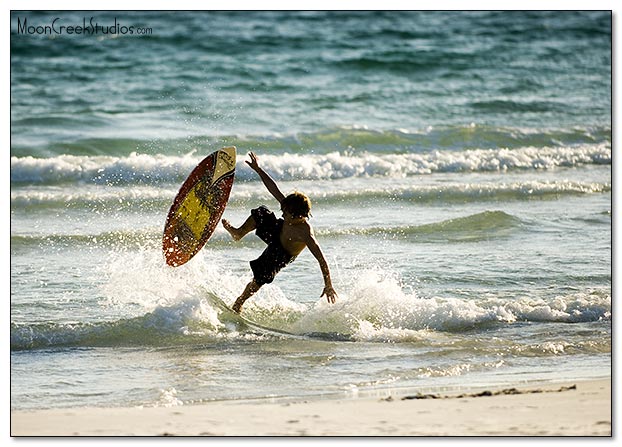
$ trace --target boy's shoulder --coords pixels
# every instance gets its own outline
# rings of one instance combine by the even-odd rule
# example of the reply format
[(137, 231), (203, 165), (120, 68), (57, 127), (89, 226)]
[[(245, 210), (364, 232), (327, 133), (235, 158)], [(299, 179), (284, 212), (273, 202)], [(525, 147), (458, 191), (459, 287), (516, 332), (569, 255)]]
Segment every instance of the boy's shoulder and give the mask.
[(298, 233), (308, 233), (312, 234), (313, 233), (313, 229), (311, 225), (306, 218), (305, 220), (288, 225), (289, 229), (290, 229)]
[(306, 218), (300, 222), (295, 224), (296, 227), (299, 228), (303, 228), (307, 229), (312, 230), (312, 226), (311, 225)]

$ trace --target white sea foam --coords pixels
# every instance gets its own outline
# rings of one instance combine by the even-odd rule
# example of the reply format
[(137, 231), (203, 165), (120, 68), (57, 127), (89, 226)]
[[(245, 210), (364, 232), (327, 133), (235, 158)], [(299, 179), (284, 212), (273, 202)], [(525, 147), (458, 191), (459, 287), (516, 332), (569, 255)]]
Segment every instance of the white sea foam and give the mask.
[(170, 387), (165, 389), (160, 389), (160, 395), (159, 399), (154, 406), (161, 407), (166, 407), (168, 408), (176, 406), (181, 406), (184, 404), (182, 400), (177, 397), (178, 393), (174, 387)]
[(102, 156), (86, 156), (60, 155), (52, 158), (16, 157), (11, 157), (11, 181), (19, 183), (71, 183), (78, 182), (102, 184), (145, 183), (157, 183), (175, 180), (188, 174), (201, 159), (192, 153), (180, 156), (150, 155), (133, 153), (126, 157)]
[(334, 305), (330, 305), (321, 300), (304, 314), (290, 329), (298, 333), (336, 332), (350, 334), (355, 340), (376, 341), (414, 341), (429, 340), (436, 331), (464, 331), (483, 325), (512, 324), (519, 321), (575, 322), (606, 320), (611, 319), (611, 296), (599, 293), (579, 293), (554, 297), (549, 301), (525, 297), (486, 299), (472, 299), (429, 297), (421, 297), (404, 289), (397, 279), (378, 270), (359, 272), (354, 279), (353, 287)]
[[(302, 180), (336, 179), (358, 177), (389, 177), (396, 178), (441, 172), (492, 172), (516, 169), (551, 169), (589, 164), (611, 164), (611, 146), (607, 143), (569, 147), (556, 147), (509, 149), (488, 149), (457, 151), (442, 150), (423, 153), (404, 153), (336, 152), (325, 154), (261, 154), (261, 165), (278, 180)], [(11, 181), (15, 183), (46, 184), (83, 182), (109, 185), (132, 183), (152, 184), (177, 182), (185, 178), (201, 158), (192, 153), (181, 156), (149, 155), (133, 153), (127, 157), (62, 155), (50, 158), (11, 157)], [(247, 169), (238, 169), (236, 175), (243, 180), (256, 180), (254, 173)], [(244, 162), (239, 159), (238, 167)]]

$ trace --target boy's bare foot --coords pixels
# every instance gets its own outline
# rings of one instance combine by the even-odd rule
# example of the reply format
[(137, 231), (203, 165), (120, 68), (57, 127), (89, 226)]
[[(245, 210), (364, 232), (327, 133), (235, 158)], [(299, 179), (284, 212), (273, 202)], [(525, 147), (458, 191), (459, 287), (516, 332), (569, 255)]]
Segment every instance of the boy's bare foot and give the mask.
[(237, 300), (232, 307), (232, 310), (237, 313), (240, 314), (242, 305), (242, 303), (239, 303)]
[(225, 219), (222, 219), (222, 224), (224, 228), (228, 231), (233, 239), (233, 240), (237, 241), (241, 239), (242, 235), (239, 234), (239, 230), (234, 227), (230, 224), (230, 222)]

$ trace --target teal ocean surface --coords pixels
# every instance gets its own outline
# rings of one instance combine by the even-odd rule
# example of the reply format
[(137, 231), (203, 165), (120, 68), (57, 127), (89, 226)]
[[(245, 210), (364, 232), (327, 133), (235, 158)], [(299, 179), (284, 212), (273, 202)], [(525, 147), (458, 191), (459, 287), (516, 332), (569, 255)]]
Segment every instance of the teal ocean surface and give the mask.
[[(20, 409), (96, 406), (167, 406), (236, 399), (381, 396), (424, 390), (606, 377), (611, 373), (612, 21), (611, 12), (13, 12), (11, 16), (11, 408)], [(220, 226), (203, 250), (182, 268), (166, 267), (160, 248), (167, 211), (183, 180), (203, 157), (226, 144), (238, 147), (236, 179), (224, 217), (239, 225), (258, 204), (279, 207), (244, 161), (251, 150), (285, 192), (305, 191), (313, 202), (311, 223), (328, 261), (339, 298), (332, 306), (320, 297), (324, 282), (317, 262), (307, 250), (244, 306), (244, 317), (273, 331), (243, 324), (222, 310), (221, 300), (231, 305), (252, 276), (248, 262), (258, 257), (265, 245), (253, 234), (235, 243)]]

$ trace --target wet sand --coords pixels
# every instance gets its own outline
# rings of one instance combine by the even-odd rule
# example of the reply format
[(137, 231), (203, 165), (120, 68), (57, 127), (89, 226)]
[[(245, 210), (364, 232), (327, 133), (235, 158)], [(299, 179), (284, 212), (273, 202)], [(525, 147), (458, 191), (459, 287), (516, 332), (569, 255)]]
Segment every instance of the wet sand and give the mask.
[(382, 398), (367, 398), (304, 400), (285, 402), (263, 401), (242, 402), (234, 401), (212, 402), (200, 405), (147, 408), (83, 408), (30, 411), (14, 411), (11, 415), (11, 436), (484, 436), (611, 436), (611, 379), (591, 381), (560, 384), (526, 385), (500, 389), (480, 389), (467, 392), (392, 395)]

